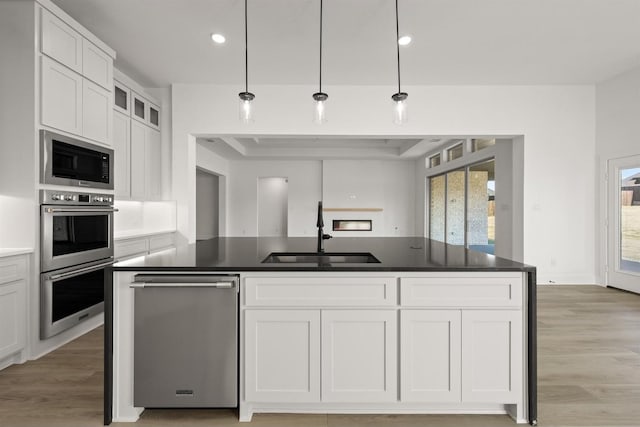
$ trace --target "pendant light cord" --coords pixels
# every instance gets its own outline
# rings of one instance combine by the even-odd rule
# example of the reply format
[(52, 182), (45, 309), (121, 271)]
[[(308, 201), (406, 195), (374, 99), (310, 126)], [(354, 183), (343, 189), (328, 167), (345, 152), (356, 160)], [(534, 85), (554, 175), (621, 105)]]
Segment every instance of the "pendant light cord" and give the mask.
[(323, 0), (320, 0), (320, 40), (319, 47), (320, 45), (319, 54), (319, 93), (322, 93), (322, 42), (323, 36), (322, 38), (323, 32), (322, 34), (323, 26)]
[(247, 11), (247, 0), (245, 0), (244, 4), (245, 8), (244, 9), (245, 31), (245, 92), (249, 93), (248, 92), (248, 38)]
[(400, 77), (400, 47), (398, 42), (399, 40), (399, 31), (398, 10), (398, 0), (395, 0), (396, 25), (396, 41), (397, 51), (398, 83), (398, 93), (402, 92), (401, 91), (400, 86), (401, 88)]

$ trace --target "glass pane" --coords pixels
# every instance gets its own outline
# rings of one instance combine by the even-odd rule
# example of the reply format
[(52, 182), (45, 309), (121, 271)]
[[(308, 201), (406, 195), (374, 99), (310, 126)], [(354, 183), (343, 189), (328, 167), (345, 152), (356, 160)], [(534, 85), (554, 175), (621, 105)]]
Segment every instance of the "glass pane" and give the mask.
[(620, 174), (621, 191), (620, 196), (620, 269), (628, 271), (640, 272), (640, 168), (621, 169)]
[(116, 86), (115, 87), (115, 105), (125, 110), (128, 110), (127, 96), (127, 92)]
[(430, 156), (429, 163), (429, 167), (435, 167), (440, 165), (441, 163), (441, 156), (442, 155), (438, 154), (431, 157)]
[(98, 270), (55, 282), (52, 287), (53, 294), (52, 303), (52, 321), (55, 322), (82, 310), (91, 307), (104, 301), (104, 289), (105, 269)]
[(446, 173), (446, 242), (452, 244), (461, 245), (465, 245), (465, 170), (458, 170)]
[(429, 238), (443, 242), (445, 241), (445, 176), (441, 175), (429, 179), (430, 196), (429, 207)]
[(495, 145), (495, 139), (473, 139), (472, 142), (472, 150), (475, 152), (491, 146)]
[(495, 160), (491, 160), (480, 164), (474, 165), (469, 168), (467, 202), (467, 222), (468, 226), (467, 235), (467, 245), (471, 249), (487, 253), (494, 254), (495, 248)]
[(143, 119), (145, 118), (145, 109), (144, 102), (138, 99), (134, 99), (134, 111), (135, 115)]
[(464, 145), (460, 144), (447, 150), (448, 161), (451, 161), (456, 159), (462, 157), (463, 153), (463, 146)]
[(95, 249), (105, 248), (109, 247), (109, 216), (106, 214), (98, 214), (94, 215), (76, 215), (66, 216), (62, 215), (53, 217), (53, 255), (57, 256), (74, 253), (78, 253)]
[(150, 115), (149, 119), (152, 124), (158, 126), (159, 124), (159, 114), (158, 110), (157, 110), (152, 107), (150, 107)]

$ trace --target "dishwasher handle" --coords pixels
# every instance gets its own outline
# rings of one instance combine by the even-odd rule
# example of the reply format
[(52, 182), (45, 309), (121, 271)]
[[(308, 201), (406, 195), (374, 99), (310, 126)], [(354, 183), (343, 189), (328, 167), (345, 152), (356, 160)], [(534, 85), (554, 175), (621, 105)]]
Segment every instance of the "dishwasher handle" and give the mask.
[(145, 275), (139, 274), (134, 277), (134, 281), (130, 285), (131, 288), (150, 288), (189, 287), (208, 288), (231, 289), (237, 287), (238, 280), (238, 276), (217, 276), (195, 275)]

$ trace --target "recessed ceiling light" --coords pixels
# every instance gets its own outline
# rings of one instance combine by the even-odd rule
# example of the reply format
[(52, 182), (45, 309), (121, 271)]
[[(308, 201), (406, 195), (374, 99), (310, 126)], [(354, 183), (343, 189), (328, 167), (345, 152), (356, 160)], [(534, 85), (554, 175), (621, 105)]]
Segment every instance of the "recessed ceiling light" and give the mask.
[(223, 35), (215, 33), (211, 35), (211, 38), (213, 42), (220, 44), (224, 43), (226, 40), (226, 39)]
[(408, 36), (403, 36), (398, 39), (398, 44), (402, 46), (406, 46), (406, 45), (410, 44), (411, 40), (412, 40), (410, 36), (406, 35)]

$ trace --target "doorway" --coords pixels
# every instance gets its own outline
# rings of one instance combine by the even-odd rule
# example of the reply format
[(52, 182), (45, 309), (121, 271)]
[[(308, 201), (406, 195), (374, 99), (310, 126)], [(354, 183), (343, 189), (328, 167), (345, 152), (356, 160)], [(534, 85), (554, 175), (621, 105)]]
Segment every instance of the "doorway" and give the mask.
[(258, 219), (258, 236), (263, 237), (286, 237), (288, 234), (288, 178), (284, 177), (260, 177), (258, 180), (258, 204), (257, 209)]
[(214, 238), (219, 236), (219, 213), (220, 209), (219, 198), (219, 177), (214, 174), (206, 172), (200, 169), (196, 169), (196, 240), (204, 240)]
[(640, 293), (640, 155), (608, 160), (608, 230), (607, 269), (607, 285), (638, 293)]

